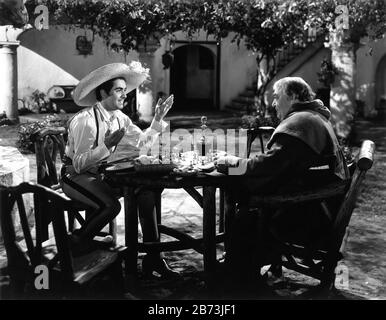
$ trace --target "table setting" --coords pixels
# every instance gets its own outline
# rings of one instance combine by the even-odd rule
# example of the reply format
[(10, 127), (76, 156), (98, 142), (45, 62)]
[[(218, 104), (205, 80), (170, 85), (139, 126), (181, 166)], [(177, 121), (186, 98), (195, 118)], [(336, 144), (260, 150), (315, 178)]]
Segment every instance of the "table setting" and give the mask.
[(122, 173), (135, 172), (143, 174), (149, 173), (150, 174), (179, 176), (186, 177), (195, 176), (199, 174), (208, 174), (216, 171), (215, 161), (219, 157), (227, 155), (225, 151), (209, 151), (203, 155), (195, 151), (188, 151), (184, 152), (174, 152), (166, 159), (161, 156), (143, 155), (133, 158), (127, 158), (127, 157), (109, 162), (101, 163), (101, 170), (111, 173)]

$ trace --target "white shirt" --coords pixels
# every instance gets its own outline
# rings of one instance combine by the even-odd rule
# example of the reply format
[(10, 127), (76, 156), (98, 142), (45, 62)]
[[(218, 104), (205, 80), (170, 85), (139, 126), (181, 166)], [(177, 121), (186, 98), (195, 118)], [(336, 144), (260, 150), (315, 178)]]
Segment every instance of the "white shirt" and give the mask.
[[(148, 137), (159, 133), (165, 129), (167, 125), (165, 121), (158, 122), (153, 119), (149, 128), (143, 131), (137, 126), (132, 123), (131, 119), (120, 110), (110, 111), (109, 113), (99, 102), (95, 105), (84, 109), (78, 113), (70, 120), (68, 138), (65, 152), (68, 157), (72, 159), (72, 163), (75, 170), (78, 173), (86, 171), (98, 164), (100, 161), (105, 160), (111, 155), (114, 149), (108, 150), (104, 142), (105, 136), (108, 130), (110, 130), (110, 134), (123, 127), (126, 128), (125, 135), (125, 142), (133, 146), (138, 148), (147, 141)], [(96, 144), (97, 134), (97, 122), (99, 127), (99, 134), (97, 143)], [(98, 121), (95, 118), (94, 108), (96, 108), (96, 114)]]

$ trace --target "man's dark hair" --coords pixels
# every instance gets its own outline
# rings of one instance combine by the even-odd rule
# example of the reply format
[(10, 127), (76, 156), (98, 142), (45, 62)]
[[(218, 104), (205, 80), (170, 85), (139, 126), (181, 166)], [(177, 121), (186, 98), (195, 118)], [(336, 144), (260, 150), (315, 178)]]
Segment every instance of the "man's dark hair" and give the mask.
[(96, 97), (97, 101), (102, 101), (101, 89), (102, 90), (103, 90), (108, 94), (112, 88), (115, 80), (122, 80), (127, 81), (122, 77), (118, 77), (111, 79), (103, 83), (96, 88)]

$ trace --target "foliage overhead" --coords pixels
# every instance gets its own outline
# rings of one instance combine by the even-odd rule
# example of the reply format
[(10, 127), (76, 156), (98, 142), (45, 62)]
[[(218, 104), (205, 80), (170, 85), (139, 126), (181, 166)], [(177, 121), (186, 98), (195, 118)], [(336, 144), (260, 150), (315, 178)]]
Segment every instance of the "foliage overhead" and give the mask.
[[(335, 12), (338, 2), (334, 0), (299, 0), (295, 1), (281, 0), (193, 0), (43, 0), (28, 0), (26, 5), (30, 12), (40, 1), (48, 6), (50, 14), (50, 20), (57, 24), (75, 25), (84, 28), (89, 28), (108, 42), (118, 34), (121, 38), (121, 46), (114, 48), (128, 51), (137, 48), (139, 43), (155, 38), (159, 39), (166, 35), (170, 35), (177, 31), (184, 31), (190, 38), (198, 31), (202, 29), (219, 40), (233, 33), (233, 40), (239, 42), (244, 39), (249, 49), (269, 55), (273, 55), (282, 47), (292, 42), (306, 31), (310, 26), (324, 32), (335, 28), (335, 20), (339, 13)], [(338, 4), (346, 4), (349, 11), (349, 41), (357, 41), (364, 36), (379, 38), (386, 32), (386, 12), (384, 0), (343, 0)]]
[(17, 28), (23, 28), (27, 23), (29, 19), (28, 13), (22, 1), (8, 0), (0, 0), (0, 26), (7, 25), (12, 25)]
[[(372, 40), (382, 38), (386, 32), (386, 2), (383, 0), (344, 0), (339, 2), (340, 5), (346, 5), (348, 9), (348, 27), (345, 40), (358, 44), (362, 37), (368, 37)], [(310, 1), (309, 7), (309, 13), (308, 24), (312, 23), (316, 27), (325, 31), (336, 30), (335, 20), (339, 13), (335, 12), (338, 2), (335, 0), (319, 0), (315, 1)]]

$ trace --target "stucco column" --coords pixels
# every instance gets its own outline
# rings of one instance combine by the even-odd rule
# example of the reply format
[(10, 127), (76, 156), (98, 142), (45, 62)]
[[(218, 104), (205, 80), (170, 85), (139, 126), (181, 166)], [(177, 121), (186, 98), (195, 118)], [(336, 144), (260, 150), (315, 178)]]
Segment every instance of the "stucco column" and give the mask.
[(330, 47), (332, 51), (331, 62), (338, 68), (339, 72), (335, 77), (335, 82), (331, 85), (330, 102), (330, 106), (332, 114), (332, 122), (335, 128), (337, 135), (343, 138), (347, 138), (350, 134), (354, 117), (356, 105), (355, 102), (355, 89), (356, 85), (355, 83), (356, 79), (355, 72), (356, 65), (355, 64), (355, 46), (353, 43), (339, 42), (334, 42)]
[(18, 96), (17, 65), (17, 48), (19, 45), (19, 41), (0, 41), (0, 70), (1, 74), (0, 79), (0, 113), (4, 112), (9, 119), (13, 121), (18, 121), (18, 113), (17, 100)]
[(154, 65), (155, 61), (155, 52), (159, 47), (158, 42), (147, 43), (146, 48), (143, 46), (139, 46), (138, 52), (140, 61), (145, 67), (150, 69), (150, 81), (145, 83), (139, 88), (137, 96), (137, 109), (140, 113), (142, 118), (146, 120), (150, 120), (154, 114), (154, 107), (156, 102), (157, 94), (156, 89), (154, 83), (156, 76), (155, 71), (156, 69)]

